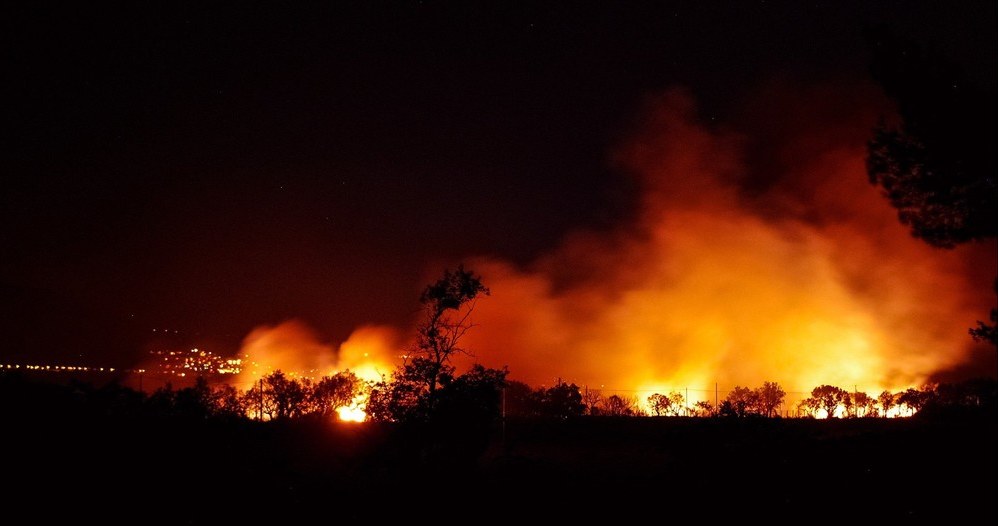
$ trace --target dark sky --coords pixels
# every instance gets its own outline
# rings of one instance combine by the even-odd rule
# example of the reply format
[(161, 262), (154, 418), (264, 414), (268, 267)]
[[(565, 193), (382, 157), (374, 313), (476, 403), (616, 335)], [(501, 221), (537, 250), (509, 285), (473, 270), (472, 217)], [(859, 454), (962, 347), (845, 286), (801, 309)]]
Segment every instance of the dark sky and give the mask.
[(229, 353), (254, 326), (301, 318), (330, 341), (340, 341), (361, 323), (405, 323), (428, 273), (479, 253), (527, 263), (574, 229), (609, 227), (628, 215), (634, 196), (629, 182), (607, 163), (608, 151), (626, 134), (643, 97), (675, 85), (689, 86), (706, 118), (726, 122), (752, 87), (778, 74), (803, 79), (866, 78), (869, 58), (862, 28), (879, 23), (937, 47), (987, 82), (993, 82), (995, 41), (994, 2), (608, 2), (455, 3), (429, 2), (349, 2), (249, 4), (244, 2), (82, 3), (54, 6), (19, 1), (3, 8), (3, 176), (0, 191), (0, 312), (3, 334), (0, 361), (127, 364), (144, 353), (154, 328), (176, 330), (179, 338)]

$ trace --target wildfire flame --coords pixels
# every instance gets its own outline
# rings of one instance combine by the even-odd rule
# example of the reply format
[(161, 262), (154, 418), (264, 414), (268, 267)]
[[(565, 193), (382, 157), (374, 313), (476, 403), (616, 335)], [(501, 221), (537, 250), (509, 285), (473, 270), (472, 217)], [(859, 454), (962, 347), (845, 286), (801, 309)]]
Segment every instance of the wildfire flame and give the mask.
[(466, 343), (488, 366), (508, 365), (513, 375), (535, 385), (550, 384), (556, 375), (581, 385), (620, 389), (644, 396), (689, 388), (687, 401), (713, 400), (716, 384), (725, 389), (776, 381), (799, 398), (821, 383), (873, 393), (922, 385), (938, 372), (961, 364), (974, 349), (966, 329), (991, 308), (990, 275), (976, 283), (967, 276), (970, 263), (995, 269), (994, 246), (939, 250), (911, 237), (898, 222), (896, 213), (865, 179), (865, 141), (878, 115), (870, 107), (834, 92), (820, 90), (810, 96), (782, 95), (766, 104), (781, 115), (762, 115), (779, 133), (770, 131), (767, 183), (758, 183), (758, 168), (746, 160), (750, 137), (711, 130), (698, 123), (692, 97), (675, 90), (653, 101), (639, 134), (616, 153), (616, 162), (639, 180), (643, 197), (632, 223), (610, 232), (580, 232), (569, 236), (560, 247), (523, 269), (503, 260), (481, 258), (471, 263), (494, 293), (475, 308), (475, 330), (468, 333)]
[[(241, 353), (244, 357), (244, 368), (234, 383), (241, 385), (251, 386), (262, 377), (280, 370), (292, 377), (309, 378), (315, 380), (344, 371), (350, 371), (363, 381), (370, 382), (380, 381), (394, 369), (393, 359), (398, 353), (400, 338), (396, 329), (384, 326), (361, 326), (336, 348), (320, 341), (315, 331), (299, 320), (289, 320), (274, 326), (265, 325), (255, 328), (244, 340)], [(358, 396), (348, 405), (335, 409), (340, 420), (361, 422), (366, 419), (364, 396)]]
[(241, 352), (244, 367), (236, 382), (242, 384), (249, 384), (279, 369), (289, 375), (316, 379), (343, 371), (351, 371), (364, 381), (379, 381), (394, 368), (394, 357), (398, 354), (399, 336), (395, 328), (371, 325), (359, 327), (343, 342), (337, 347), (321, 342), (315, 331), (303, 322), (296, 320), (289, 320), (273, 326), (265, 325), (255, 328), (244, 340)]
[[(609, 231), (582, 231), (569, 234), (560, 246), (523, 268), (501, 259), (479, 258), (467, 262), (493, 292), (474, 308), (474, 328), (461, 340), (479, 362), (492, 367), (508, 366), (512, 376), (533, 385), (548, 385), (557, 377), (577, 384), (630, 393), (641, 403), (651, 393), (683, 392), (687, 405), (699, 400), (712, 401), (736, 385), (754, 387), (773, 380), (787, 390), (789, 404), (822, 383), (870, 393), (920, 386), (941, 372), (963, 365), (976, 350), (966, 330), (991, 307), (990, 281), (996, 264), (994, 244), (939, 250), (911, 237), (897, 220), (896, 213), (866, 180), (864, 144), (882, 107), (868, 87), (840, 90), (817, 89), (804, 94), (778, 89), (757, 105), (756, 130), (744, 133), (711, 129), (698, 122), (693, 98), (681, 90), (671, 91), (649, 103), (641, 130), (614, 155), (617, 166), (636, 176), (642, 194), (631, 221)], [(348, 369), (371, 381), (391, 372), (401, 347), (398, 330), (380, 326), (361, 327), (335, 350), (297, 321), (258, 329), (247, 337), (243, 351), (258, 368), (247, 367), (244, 373), (258, 378), (262, 371), (334, 371)], [(360, 403), (337, 410), (344, 420), (364, 418)]]
[(340, 420), (350, 422), (365, 422), (367, 415), (363, 408), (355, 406), (343, 406), (336, 410)]

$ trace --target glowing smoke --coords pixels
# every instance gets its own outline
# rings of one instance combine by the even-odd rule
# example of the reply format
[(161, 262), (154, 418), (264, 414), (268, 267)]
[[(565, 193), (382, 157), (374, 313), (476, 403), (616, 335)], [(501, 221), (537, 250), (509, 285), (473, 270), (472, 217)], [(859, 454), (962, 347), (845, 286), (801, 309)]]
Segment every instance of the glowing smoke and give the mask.
[(337, 347), (321, 342), (315, 331), (301, 321), (289, 320), (274, 326), (265, 325), (256, 328), (244, 339), (242, 347), (243, 369), (237, 380), (237, 384), (250, 384), (255, 380), (279, 369), (289, 375), (317, 379), (339, 371), (350, 370), (363, 380), (379, 380), (382, 375), (390, 373), (399, 348), (399, 336), (395, 329), (383, 326), (363, 326), (355, 330), (348, 339)]
[[(671, 91), (650, 103), (638, 133), (615, 154), (616, 165), (639, 180), (641, 196), (631, 222), (608, 232), (575, 232), (554, 250), (524, 269), (499, 259), (480, 258), (466, 261), (493, 293), (476, 304), (473, 328), (461, 343), (484, 365), (509, 368), (512, 378), (547, 386), (558, 377), (582, 385), (631, 390), (640, 396), (690, 388), (689, 399), (710, 399), (705, 391), (719, 383), (723, 393), (736, 385), (753, 387), (775, 380), (789, 392), (805, 393), (823, 383), (875, 393), (921, 385), (934, 374), (966, 362), (975, 350), (966, 330), (990, 308), (993, 299), (988, 290), (996, 263), (993, 244), (947, 251), (933, 248), (910, 236), (864, 174), (865, 142), (880, 110), (868, 89), (803, 92), (778, 88), (751, 107), (762, 108), (749, 118), (757, 127), (744, 134), (713, 130), (698, 123), (693, 99), (681, 91)], [(368, 380), (390, 372), (405, 345), (399, 331), (381, 326), (361, 327), (337, 348), (321, 342), (307, 326), (295, 321), (259, 328), (247, 337), (242, 348), (250, 363), (242, 377), (250, 380), (275, 369), (315, 376), (349, 368)]]
[[(693, 100), (680, 90), (668, 93), (651, 103), (639, 134), (616, 154), (618, 165), (638, 178), (643, 193), (632, 223), (610, 232), (574, 233), (556, 250), (524, 269), (494, 258), (468, 261), (492, 290), (492, 296), (477, 303), (475, 327), (464, 342), (484, 365), (509, 367), (512, 377), (534, 385), (551, 384), (557, 377), (583, 385), (665, 392), (671, 389), (752, 386), (775, 380), (789, 391), (805, 391), (824, 383), (875, 393), (923, 384), (934, 372), (962, 363), (973, 346), (966, 329), (990, 309), (989, 284), (967, 280), (967, 259), (975, 247), (947, 251), (931, 248), (908, 235), (887, 203), (866, 180), (863, 147), (878, 114), (832, 90), (804, 95), (781, 93), (759, 117), (769, 120), (767, 174), (747, 161), (752, 137), (710, 130), (697, 123)], [(994, 268), (993, 246), (984, 261)]]

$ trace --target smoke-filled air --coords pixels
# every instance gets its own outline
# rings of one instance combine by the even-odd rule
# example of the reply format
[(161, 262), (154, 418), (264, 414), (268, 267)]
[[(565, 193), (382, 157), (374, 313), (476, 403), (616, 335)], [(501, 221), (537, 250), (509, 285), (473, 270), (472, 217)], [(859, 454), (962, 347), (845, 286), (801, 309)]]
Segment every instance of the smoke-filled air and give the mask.
[[(934, 249), (909, 235), (890, 206), (866, 180), (865, 142), (878, 116), (864, 100), (863, 90), (851, 97), (821, 87), (808, 94), (792, 94), (775, 87), (761, 105), (772, 109), (755, 116), (769, 143), (733, 132), (717, 131), (699, 123), (694, 98), (679, 89), (650, 100), (637, 133), (614, 154), (616, 166), (637, 178), (641, 194), (632, 222), (611, 232), (576, 233), (567, 237), (561, 246), (525, 269), (497, 259), (478, 259), (470, 262), (492, 289), (492, 296), (478, 302), (466, 344), (484, 364), (509, 367), (511, 376), (535, 384), (552, 384), (557, 377), (581, 385), (645, 392), (758, 385), (776, 380), (790, 391), (805, 392), (823, 383), (874, 392), (920, 386), (938, 372), (960, 364), (976, 349), (966, 330), (990, 308), (988, 269), (994, 269), (994, 246), (949, 250)], [(766, 175), (747, 162), (759, 146), (771, 153)], [(968, 278), (968, 268), (986, 253), (981, 283)]]
[[(994, 269), (994, 245), (936, 249), (911, 236), (865, 174), (865, 144), (883, 106), (867, 87), (792, 91), (774, 84), (755, 104), (763, 110), (744, 113), (749, 131), (702, 123), (693, 97), (680, 88), (648, 99), (632, 134), (610, 155), (615, 170), (636, 180), (640, 192), (628, 221), (611, 230), (572, 232), (556, 248), (524, 267), (499, 258), (468, 256), (466, 266), (481, 275), (492, 294), (476, 301), (472, 318), (475, 325), (461, 340), (476, 361), (490, 367), (508, 367), (511, 378), (533, 385), (550, 385), (558, 379), (584, 386), (645, 393), (692, 389), (688, 399), (707, 398), (705, 390), (777, 382), (791, 392), (806, 392), (823, 383), (874, 393), (922, 385), (938, 373), (961, 365), (977, 349), (966, 330), (990, 308), (988, 268)], [(384, 327), (361, 327), (337, 349), (320, 344), (306, 327), (293, 323), (259, 329), (246, 338), (243, 350), (249, 362), (266, 364), (264, 372), (278, 368), (322, 373), (350, 368), (369, 380), (389, 372), (404, 351), (407, 332)], [(261, 371), (250, 366), (243, 372), (257, 378)]]
[(289, 320), (272, 326), (268, 325), (256, 327), (243, 341), (241, 352), (242, 368), (236, 380), (236, 385), (247, 385), (278, 370), (296, 376), (315, 378), (331, 375), (343, 371), (350, 371), (365, 381), (378, 381), (391, 374), (395, 361), (398, 357), (401, 339), (397, 331), (392, 327), (369, 325), (360, 327), (353, 331), (349, 338), (336, 347), (322, 342), (318, 334), (302, 321)]

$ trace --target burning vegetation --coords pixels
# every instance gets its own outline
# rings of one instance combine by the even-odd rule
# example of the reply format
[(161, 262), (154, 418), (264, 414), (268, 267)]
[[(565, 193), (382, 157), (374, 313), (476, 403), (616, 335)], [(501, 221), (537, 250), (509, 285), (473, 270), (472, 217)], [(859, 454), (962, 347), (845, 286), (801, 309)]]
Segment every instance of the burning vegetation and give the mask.
[[(692, 97), (678, 89), (649, 101), (635, 135), (617, 150), (614, 163), (637, 180), (640, 196), (630, 222), (609, 230), (572, 233), (559, 247), (524, 267), (490, 257), (472, 260), (492, 295), (479, 304), (474, 294), (443, 309), (423, 294), (424, 317), (415, 323), (415, 337), (407, 341), (402, 330), (380, 326), (361, 327), (338, 348), (320, 343), (311, 329), (295, 320), (253, 331), (243, 344), (246, 365), (237, 380), (245, 389), (277, 369), (301, 381), (348, 370), (366, 381), (379, 409), (388, 401), (418, 412), (414, 396), (437, 391), (457, 379), (456, 370), (508, 371), (531, 386), (578, 385), (588, 411), (615, 414), (837, 416), (909, 415), (921, 405), (912, 394), (897, 402), (902, 393), (933, 391), (931, 386), (949, 383), (946, 373), (989, 351), (986, 342), (968, 338), (967, 327), (993, 304), (993, 294), (978, 281), (995, 262), (992, 243), (939, 250), (906, 233), (889, 205), (870, 188), (865, 176), (866, 137), (882, 104), (866, 85), (830, 97), (824, 88), (794, 89), (774, 84), (753, 107), (780, 108), (781, 115), (753, 114), (743, 131), (701, 124)], [(439, 327), (431, 323), (437, 313), (455, 317)], [(774, 398), (772, 385), (784, 394)]]
[[(163, 355), (166, 370), (183, 377), (187, 371), (200, 372), (195, 385), (175, 391), (168, 385), (149, 395), (149, 404), (165, 412), (192, 411), (200, 415), (240, 419), (285, 420), (313, 416), (351, 421), (419, 422), (478, 419), (486, 425), (509, 418), (550, 418), (648, 416), (664, 417), (861, 418), (910, 416), (928, 407), (937, 409), (990, 410), (996, 406), (995, 381), (979, 380), (956, 383), (928, 384), (896, 390), (885, 389), (873, 394), (822, 383), (793, 400), (778, 382), (765, 381), (757, 388), (734, 386), (721, 395), (715, 383), (712, 402), (702, 391), (691, 396), (689, 390), (625, 391), (592, 388), (558, 380), (552, 387), (532, 387), (524, 382), (508, 379), (509, 369), (495, 369), (476, 363), (458, 375), (457, 358), (471, 356), (463, 345), (475, 325), (471, 322), (480, 298), (491, 294), (480, 276), (460, 266), (428, 286), (422, 294), (423, 318), (417, 326), (417, 336), (401, 354), (399, 363), (389, 373), (358, 375), (347, 363), (361, 370), (388, 371), (391, 362), (381, 361), (391, 347), (385, 337), (391, 333), (368, 328), (341, 345), (338, 361), (303, 325), (290, 322), (268, 330), (259, 329), (247, 338), (245, 367), (235, 372), (248, 386), (242, 390), (227, 381), (212, 387), (204, 374), (229, 371), (235, 364), (194, 349), (189, 353)], [(284, 372), (276, 363), (311, 368)], [(317, 353), (301, 354), (300, 348), (311, 348)]]

